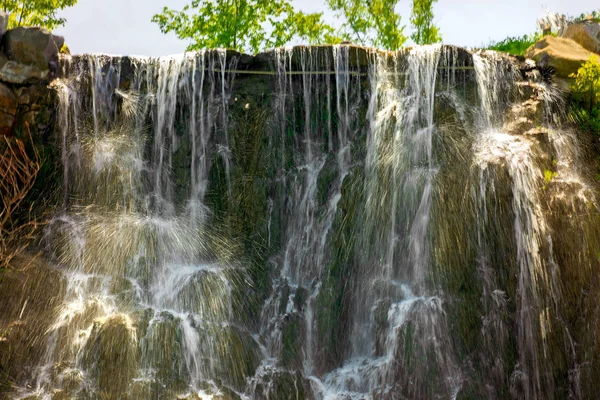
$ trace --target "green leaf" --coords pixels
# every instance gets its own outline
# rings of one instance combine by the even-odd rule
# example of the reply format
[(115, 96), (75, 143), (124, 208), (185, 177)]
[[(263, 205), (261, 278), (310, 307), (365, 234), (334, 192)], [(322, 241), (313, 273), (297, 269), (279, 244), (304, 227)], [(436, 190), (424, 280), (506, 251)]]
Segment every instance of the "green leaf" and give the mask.
[(57, 11), (70, 7), (76, 4), (78, 0), (0, 0), (3, 10), (10, 13), (9, 24), (9, 28), (21, 26), (39, 26), (51, 29), (64, 25), (66, 21), (64, 18), (58, 18)]

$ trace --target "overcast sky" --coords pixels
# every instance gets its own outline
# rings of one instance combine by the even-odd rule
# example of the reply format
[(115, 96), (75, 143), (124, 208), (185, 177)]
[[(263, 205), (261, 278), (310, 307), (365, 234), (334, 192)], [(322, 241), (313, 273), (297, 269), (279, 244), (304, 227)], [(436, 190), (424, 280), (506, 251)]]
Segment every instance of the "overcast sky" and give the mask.
[[(192, 0), (79, 0), (78, 4), (61, 12), (61, 16), (67, 19), (66, 26), (54, 32), (63, 35), (72, 53), (99, 53), (156, 56), (173, 54), (183, 52), (187, 44), (172, 35), (163, 35), (156, 24), (150, 21), (154, 14), (161, 11), (165, 5), (171, 8), (179, 9)], [(440, 27), (445, 43), (469, 47), (474, 47), (510, 36), (515, 36), (534, 32), (537, 18), (545, 13), (545, 7), (552, 11), (574, 15), (600, 8), (600, 2), (596, 0), (451, 0), (439, 0), (434, 9), (436, 24)], [(308, 12), (325, 11), (324, 0), (292, 0), (296, 7)], [(400, 0), (398, 9), (402, 16), (404, 24), (408, 24), (411, 0)], [(335, 20), (333, 15), (326, 14), (327, 19), (334, 24)]]

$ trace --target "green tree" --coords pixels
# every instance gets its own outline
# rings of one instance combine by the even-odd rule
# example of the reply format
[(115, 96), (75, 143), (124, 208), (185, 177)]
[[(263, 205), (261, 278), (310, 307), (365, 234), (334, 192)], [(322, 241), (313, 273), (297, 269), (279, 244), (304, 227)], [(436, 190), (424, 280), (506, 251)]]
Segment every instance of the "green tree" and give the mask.
[(57, 16), (58, 11), (76, 4), (78, 0), (0, 0), (4, 12), (10, 13), (9, 24), (9, 28), (21, 26), (39, 26), (51, 29), (64, 25), (66, 20)]
[(329, 43), (342, 41), (334, 35), (334, 29), (323, 22), (321, 13), (306, 14), (295, 10), (288, 0), (194, 0), (180, 11), (165, 7), (161, 13), (154, 16), (152, 21), (157, 23), (163, 33), (174, 32), (179, 38), (190, 41), (186, 50), (190, 51), (205, 48), (214, 48), (221, 47), (235, 49), (241, 51), (257, 52), (263, 49), (283, 46), (295, 38), (311, 43)]
[(397, 50), (405, 43), (406, 39), (403, 33), (404, 27), (400, 25), (401, 21), (401, 16), (394, 10), (399, 0), (326, 0), (329, 6), (343, 22), (340, 34), (344, 39), (359, 45), (380, 47), (389, 50)]
[(411, 37), (415, 44), (421, 45), (441, 42), (442, 38), (438, 28), (433, 23), (433, 4), (438, 0), (413, 0), (412, 11), (410, 20), (414, 31)]

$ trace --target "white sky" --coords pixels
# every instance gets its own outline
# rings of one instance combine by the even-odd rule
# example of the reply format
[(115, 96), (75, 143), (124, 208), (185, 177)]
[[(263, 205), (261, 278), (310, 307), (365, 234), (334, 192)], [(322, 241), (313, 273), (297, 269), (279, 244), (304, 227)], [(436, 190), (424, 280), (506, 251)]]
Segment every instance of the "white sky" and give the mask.
[[(79, 0), (78, 4), (61, 12), (61, 16), (67, 19), (66, 26), (54, 32), (63, 35), (73, 54), (96, 52), (115, 54), (157, 56), (179, 53), (185, 50), (186, 43), (176, 38), (173, 34), (163, 36), (157, 25), (150, 21), (154, 14), (160, 12), (165, 5), (171, 8), (180, 9), (192, 0)], [(596, 0), (507, 0), (500, 1), (483, 0), (439, 0), (434, 9), (436, 23), (440, 28), (445, 43), (469, 47), (479, 46), (488, 43), (492, 40), (500, 40), (508, 36), (515, 36), (534, 32), (537, 18), (545, 13), (545, 7), (552, 11), (574, 15), (600, 9), (600, 2)], [(308, 12), (325, 11), (324, 1), (314, 0), (292, 0), (296, 7)], [(411, 0), (400, 0), (398, 10), (403, 18), (403, 24), (408, 25)], [(335, 24), (334, 15), (326, 14), (328, 21)]]

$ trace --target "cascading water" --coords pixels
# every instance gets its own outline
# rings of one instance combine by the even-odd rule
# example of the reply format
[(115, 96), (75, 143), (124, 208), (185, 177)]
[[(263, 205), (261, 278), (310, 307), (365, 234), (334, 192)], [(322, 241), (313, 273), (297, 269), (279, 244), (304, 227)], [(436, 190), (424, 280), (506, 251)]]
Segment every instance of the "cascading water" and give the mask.
[[(215, 52), (137, 63), (131, 92), (117, 91), (122, 60), (101, 57), (90, 58), (88, 70), (82, 68), (81, 61), (71, 68), (75, 76), (58, 84), (62, 102), (63, 154), (67, 200), (66, 213), (52, 220), (47, 232), (48, 244), (63, 267), (68, 284), (67, 294), (56, 321), (49, 329), (49, 346), (35, 383), (35, 392), (46, 398), (58, 388), (75, 397), (119, 396), (126, 391), (134, 398), (153, 392), (152, 385), (161, 385), (176, 392), (201, 389), (200, 384), (211, 380), (233, 355), (224, 353), (224, 349), (249, 339), (247, 332), (234, 332), (232, 292), (237, 281), (244, 278), (233, 256), (234, 251), (219, 234), (205, 225), (202, 205), (207, 180), (208, 144), (211, 137), (225, 134), (229, 83), (218, 71), (225, 71), (225, 52)], [(176, 124), (177, 102), (182, 96), (194, 106), (186, 114), (192, 149), (180, 145)], [(186, 152), (192, 168), (185, 172), (191, 177), (186, 201), (178, 192), (173, 169), (183, 167), (175, 164), (174, 157), (179, 152)], [(92, 93), (93, 129), (85, 130), (85, 100), (80, 97), (88, 82)], [(146, 112), (154, 128), (148, 131), (140, 116)], [(226, 147), (227, 141), (222, 138), (213, 142), (220, 149)], [(227, 373), (233, 381), (238, 372), (231, 370)], [(148, 134), (155, 138), (151, 146), (147, 146)]]
[[(543, 398), (542, 386), (551, 387), (552, 383), (542, 385), (544, 363), (540, 358), (545, 358), (547, 353), (546, 330), (551, 330), (549, 317), (546, 313), (553, 307), (551, 303), (559, 299), (556, 289), (556, 266), (551, 252), (552, 246), (538, 193), (543, 171), (535, 165), (533, 144), (527, 137), (514, 134), (515, 124), (522, 122), (517, 118), (508, 120), (508, 126), (504, 126), (504, 116), (498, 112), (494, 97), (503, 91), (508, 97), (515, 86), (519, 72), (494, 60), (491, 53), (492, 59), (483, 59), (481, 55), (475, 55), (474, 59), (482, 106), (481, 132), (476, 140), (475, 156), (480, 169), (481, 203), (485, 202), (485, 193), (496, 184), (487, 171), (491, 164), (505, 163), (507, 172), (512, 183), (512, 207), (514, 215), (514, 231), (516, 247), (516, 259), (518, 270), (516, 293), (517, 301), (517, 342), (519, 357), (511, 378), (511, 388), (525, 398)], [(495, 303), (504, 307), (505, 293), (495, 292)], [(501, 333), (499, 337), (503, 337), (502, 328), (495, 326)], [(495, 290), (490, 286), (486, 291)]]
[[(46, 258), (60, 270), (66, 283), (65, 297), (45, 335), (45, 352), (14, 398), (85, 398), (347, 399), (582, 398), (592, 391), (596, 360), (581, 346), (596, 346), (588, 324), (578, 321), (577, 302), (568, 298), (575, 284), (584, 282), (593, 294), (592, 272), (597, 266), (598, 211), (593, 205), (595, 187), (584, 167), (586, 155), (577, 135), (561, 125), (560, 94), (536, 72), (496, 53), (471, 53), (449, 46), (426, 46), (392, 54), (342, 45), (280, 49), (252, 57), (222, 50), (155, 59), (84, 56), (63, 59), (63, 76), (54, 82), (59, 102), (58, 128), (63, 160), (63, 210), (54, 217), (45, 232)], [(586, 297), (585, 318), (597, 322), (597, 314)], [(570, 237), (584, 237), (583, 246)], [(558, 214), (571, 215), (568, 224)]]

